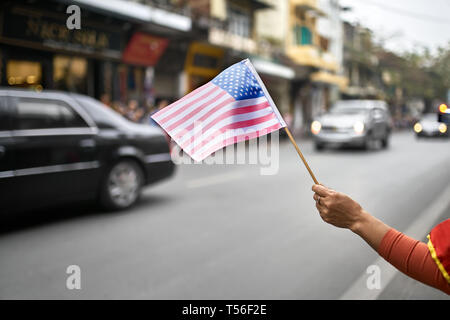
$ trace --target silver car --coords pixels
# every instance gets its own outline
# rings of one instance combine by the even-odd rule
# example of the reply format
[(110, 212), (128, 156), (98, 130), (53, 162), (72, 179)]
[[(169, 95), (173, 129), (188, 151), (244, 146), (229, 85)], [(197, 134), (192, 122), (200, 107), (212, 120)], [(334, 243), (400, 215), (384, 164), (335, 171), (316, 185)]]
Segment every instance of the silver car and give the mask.
[(316, 150), (322, 150), (326, 145), (343, 146), (358, 146), (368, 150), (374, 141), (381, 141), (382, 148), (387, 148), (392, 127), (392, 123), (388, 107), (386, 102), (377, 100), (342, 100), (336, 102), (328, 112), (314, 119), (311, 125), (311, 131), (314, 138)]

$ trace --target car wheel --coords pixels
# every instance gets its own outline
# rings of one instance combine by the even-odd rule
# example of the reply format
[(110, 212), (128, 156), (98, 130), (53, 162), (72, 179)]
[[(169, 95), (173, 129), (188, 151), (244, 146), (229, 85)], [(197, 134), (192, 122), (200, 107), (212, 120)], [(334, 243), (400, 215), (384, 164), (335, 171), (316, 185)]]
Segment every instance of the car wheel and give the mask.
[(389, 147), (389, 137), (387, 134), (381, 141), (382, 148), (385, 149)]
[(315, 143), (315, 150), (318, 151), (322, 151), (324, 149), (324, 145), (323, 144)]
[(362, 148), (364, 150), (370, 150), (372, 146), (373, 139), (371, 134), (368, 134), (363, 143)]
[(125, 160), (121, 160), (114, 164), (109, 170), (103, 182), (102, 187), (100, 201), (103, 208), (116, 210), (125, 209), (133, 205), (139, 198), (143, 184), (143, 171), (135, 161), (127, 159)]

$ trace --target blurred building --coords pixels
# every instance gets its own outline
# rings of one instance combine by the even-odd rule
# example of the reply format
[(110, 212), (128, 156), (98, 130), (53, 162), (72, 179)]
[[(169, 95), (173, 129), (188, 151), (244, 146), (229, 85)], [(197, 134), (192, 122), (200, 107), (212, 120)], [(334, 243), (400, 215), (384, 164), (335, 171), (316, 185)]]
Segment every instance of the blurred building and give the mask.
[(356, 25), (346, 22), (344, 24), (344, 62), (345, 72), (349, 80), (349, 86), (343, 92), (344, 98), (363, 99), (374, 99), (383, 97), (383, 93), (379, 67), (379, 60), (376, 55), (372, 32), (368, 29), (357, 24)]
[[(3, 1), (1, 9), (1, 28), (0, 41), (1, 69), (0, 85), (5, 86), (30, 87), (37, 89), (54, 89), (82, 93), (98, 98), (106, 96), (108, 100), (125, 102), (130, 99), (137, 99), (142, 103), (151, 98), (155, 87), (164, 88), (168, 94), (176, 91), (177, 76), (176, 65), (169, 59), (165, 61), (166, 68), (160, 62), (162, 56), (175, 55), (179, 61), (177, 52), (183, 50), (177, 45), (177, 39), (185, 39), (191, 30), (191, 18), (182, 13), (172, 12), (160, 7), (120, 0), (104, 1), (96, 0), (64, 1), (66, 0), (42, 1), (17, 0), (19, 1)], [(81, 10), (81, 29), (69, 30), (65, 24), (70, 14), (65, 11), (70, 4), (78, 5)], [(156, 66), (160, 67), (160, 72), (153, 72)], [(181, 64), (178, 71), (182, 71)]]
[(347, 81), (343, 73), (342, 59), (343, 41), (343, 30), (340, 14), (341, 8), (337, 0), (300, 0), (278, 1), (272, 0), (274, 9), (266, 12), (260, 13), (259, 36), (267, 39), (272, 42), (281, 44), (284, 49), (284, 63), (294, 69), (294, 75), (290, 82), (289, 98), (290, 102), (289, 112), (293, 117), (292, 127), (295, 132), (308, 132), (309, 124), (314, 116), (328, 109), (332, 102), (338, 98), (340, 91), (346, 87)]
[[(296, 132), (308, 132), (309, 124), (314, 116), (328, 109), (331, 103), (340, 97), (341, 92), (351, 95), (352, 90), (348, 88), (343, 66), (354, 59), (344, 55), (344, 29), (340, 14), (341, 8), (337, 0), (80, 0), (51, 0), (45, 1), (19, 0), (5, 2), (1, 9), (0, 60), (0, 85), (63, 90), (77, 92), (124, 103), (131, 99), (137, 99), (143, 104), (152, 104), (156, 98), (174, 100), (208, 82), (226, 67), (243, 59), (250, 58), (282, 114), (294, 121), (290, 124)], [(81, 7), (81, 30), (70, 30), (65, 26), (69, 14), (65, 11), (70, 3)], [(352, 67), (349, 77), (358, 78), (359, 67)]]
[[(289, 112), (289, 98), (290, 82), (294, 75), (294, 71), (291, 67), (284, 64), (282, 60), (283, 49), (282, 45), (268, 41), (260, 36), (261, 24), (261, 17), (268, 13), (275, 11), (282, 1), (242, 0), (192, 0), (188, 2), (199, 34), (205, 34), (204, 38), (198, 36), (198, 41), (191, 44), (186, 59), (186, 92), (190, 91), (210, 80), (220, 72), (223, 68), (246, 58), (251, 58), (252, 62), (269, 90), (271, 95), (281, 112)], [(274, 27), (280, 24), (273, 21), (269, 23)]]

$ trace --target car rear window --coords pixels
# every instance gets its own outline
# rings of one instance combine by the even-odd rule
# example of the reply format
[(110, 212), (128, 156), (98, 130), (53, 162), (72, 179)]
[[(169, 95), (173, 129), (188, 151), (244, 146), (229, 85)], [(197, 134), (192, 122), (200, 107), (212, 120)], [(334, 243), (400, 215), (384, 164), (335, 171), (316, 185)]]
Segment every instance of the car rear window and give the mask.
[(83, 120), (79, 114), (66, 103), (64, 101), (49, 99), (27, 98), (21, 97), (15, 99), (16, 111), (14, 117), (14, 129), (19, 130), (40, 129), (63, 128), (88, 127), (87, 123)]

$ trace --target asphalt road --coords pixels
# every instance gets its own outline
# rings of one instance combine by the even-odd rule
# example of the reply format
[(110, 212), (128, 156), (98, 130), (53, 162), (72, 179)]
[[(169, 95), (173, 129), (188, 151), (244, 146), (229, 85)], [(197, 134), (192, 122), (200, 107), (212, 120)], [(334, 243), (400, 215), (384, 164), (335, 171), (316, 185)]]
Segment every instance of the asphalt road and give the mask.
[[(73, 206), (20, 216), (9, 226), (3, 226), (0, 236), (0, 298), (44, 299), (49, 298), (75, 299), (108, 298), (161, 299), (338, 299), (378, 256), (367, 244), (347, 230), (335, 228), (322, 222), (315, 209), (311, 190), (312, 182), (289, 141), (280, 144), (279, 169), (275, 175), (260, 175), (260, 165), (180, 165), (174, 178), (145, 190), (141, 202), (131, 210), (118, 213), (103, 213), (86, 206)], [(329, 150), (319, 153), (313, 151), (310, 141), (298, 141), (319, 181), (352, 196), (370, 212), (399, 230), (406, 230), (433, 201), (442, 189), (448, 186), (450, 179), (450, 140), (416, 140), (410, 132), (393, 134), (390, 149), (365, 152), (356, 150)], [(77, 264), (81, 269), (81, 290), (67, 290), (66, 285), (66, 267)], [(404, 283), (397, 280), (396, 287)]]

